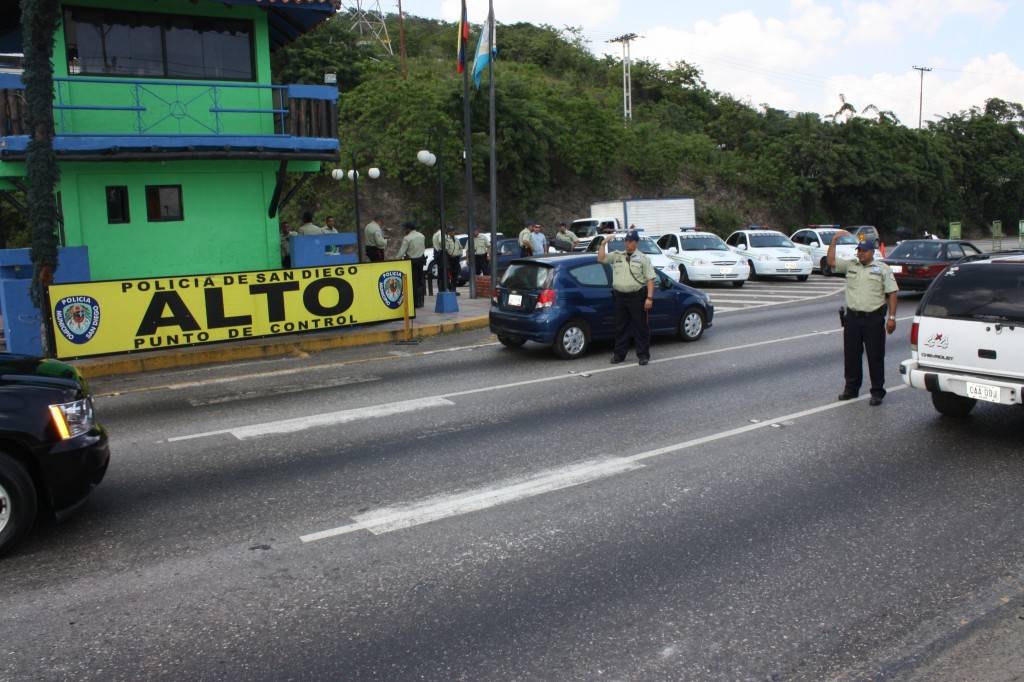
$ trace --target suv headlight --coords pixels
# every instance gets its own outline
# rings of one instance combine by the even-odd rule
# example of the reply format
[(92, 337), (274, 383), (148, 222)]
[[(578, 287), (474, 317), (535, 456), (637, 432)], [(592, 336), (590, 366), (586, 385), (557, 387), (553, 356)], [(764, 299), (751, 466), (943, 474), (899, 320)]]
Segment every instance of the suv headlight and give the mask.
[(61, 439), (73, 438), (89, 431), (94, 426), (94, 412), (91, 398), (84, 399), (61, 404), (50, 405), (49, 408), (54, 425)]
[(694, 261), (694, 265), (700, 266), (704, 266), (708, 265), (708, 263), (705, 259), (701, 258), (699, 258)]
[(767, 262), (770, 260), (770, 256), (766, 255), (758, 255), (756, 259), (760, 262)]
[(803, 260), (811, 260), (811, 258), (810, 254), (804, 253), (802, 259)]
[(677, 262), (673, 261), (667, 264), (664, 269), (672, 271), (678, 271), (679, 269), (679, 265)]

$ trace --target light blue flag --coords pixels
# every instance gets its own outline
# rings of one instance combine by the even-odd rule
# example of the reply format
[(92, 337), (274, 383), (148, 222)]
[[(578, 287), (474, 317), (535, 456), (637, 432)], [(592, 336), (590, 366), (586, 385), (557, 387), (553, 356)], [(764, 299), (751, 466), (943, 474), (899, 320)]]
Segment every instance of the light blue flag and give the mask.
[(495, 32), (493, 14), (492, 12), (485, 23), (484, 30), (481, 31), (475, 55), (472, 76), (476, 88), (479, 89), (481, 85), (481, 78), (491, 59), (496, 56), (496, 46), (492, 40), (492, 36)]

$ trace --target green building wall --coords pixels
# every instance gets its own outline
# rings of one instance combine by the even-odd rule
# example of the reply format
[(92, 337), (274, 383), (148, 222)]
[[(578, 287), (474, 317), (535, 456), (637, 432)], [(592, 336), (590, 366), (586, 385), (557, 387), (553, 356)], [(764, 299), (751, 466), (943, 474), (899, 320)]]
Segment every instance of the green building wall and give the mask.
[[(96, 280), (188, 274), (201, 274), (277, 268), (281, 267), (278, 218), (268, 218), (268, 208), (275, 187), (277, 162), (229, 161), (206, 161), (156, 162), (79, 162), (62, 164), (59, 188), (64, 217), (65, 244), (70, 246), (87, 245), (92, 276)], [(145, 191), (146, 185), (181, 185), (183, 221), (151, 222), (147, 219)], [(130, 223), (110, 224), (107, 217), (106, 186), (127, 186)], [(319, 162), (290, 162), (289, 171), (318, 171)]]

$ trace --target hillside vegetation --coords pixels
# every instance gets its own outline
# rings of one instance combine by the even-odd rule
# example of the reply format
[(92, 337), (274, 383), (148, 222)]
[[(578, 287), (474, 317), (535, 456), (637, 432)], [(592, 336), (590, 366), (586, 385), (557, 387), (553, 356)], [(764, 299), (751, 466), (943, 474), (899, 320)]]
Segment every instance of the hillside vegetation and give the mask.
[[(873, 116), (849, 116), (858, 109), (847, 103), (840, 115), (823, 120), (816, 114), (789, 114), (765, 104), (756, 107), (706, 87), (698, 65), (681, 62), (666, 68), (641, 60), (633, 65), (634, 120), (626, 126), (621, 117), (621, 61), (591, 55), (579, 33), (526, 24), (499, 25), (496, 104), (500, 226), (508, 231), (529, 216), (550, 222), (586, 214), (591, 199), (691, 195), (697, 200), (699, 222), (721, 232), (755, 221), (783, 228), (809, 223), (871, 223), (887, 229), (898, 227), (944, 232), (949, 221), (962, 220), (967, 231), (981, 232), (995, 218), (1013, 226), (1024, 214), (1024, 107), (993, 98), (984, 107), (952, 114), (922, 130), (907, 128), (884, 111), (885, 102), (855, 104), (875, 112)], [(431, 171), (415, 162), (415, 151), (428, 146), (444, 158), (444, 181), (453, 224), (464, 224), (461, 125), (461, 82), (454, 69), (455, 25), (407, 16), (408, 80), (401, 79), (397, 50), (397, 17), (388, 26), (396, 49), (395, 58), (349, 31), (352, 22), (342, 15), (277, 53), (274, 73), (281, 82), (321, 82), (324, 72), (336, 72), (339, 79), (342, 159), (357, 148), (361, 165), (379, 164), (387, 180), (366, 190), (365, 202), (397, 219), (413, 215), (433, 226), (436, 181)], [(474, 166), (478, 222), (487, 227), (487, 88), (473, 94)], [(349, 189), (324, 180), (311, 184), (302, 201), (340, 212), (342, 224), (350, 224)]]

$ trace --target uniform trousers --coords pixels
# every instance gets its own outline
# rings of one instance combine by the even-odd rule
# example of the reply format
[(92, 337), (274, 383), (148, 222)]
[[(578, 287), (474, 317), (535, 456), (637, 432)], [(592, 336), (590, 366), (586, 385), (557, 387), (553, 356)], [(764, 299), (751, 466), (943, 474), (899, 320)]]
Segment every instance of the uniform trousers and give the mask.
[(490, 274), (488, 254), (474, 254), (475, 264), (475, 275), (486, 275)]
[(628, 354), (631, 339), (635, 345), (637, 359), (649, 359), (649, 325), (644, 305), (646, 298), (646, 287), (635, 292), (625, 293), (613, 290), (613, 294), (615, 310), (615, 338), (614, 357), (622, 359)]
[(414, 307), (419, 308), (424, 306), (425, 298), (425, 275), (424, 270), (426, 262), (425, 257), (411, 258)]
[(863, 384), (863, 355), (866, 350), (871, 386), (871, 395), (879, 398), (884, 397), (884, 361), (886, 340), (885, 319), (884, 312), (875, 311), (865, 314), (847, 310), (843, 337), (844, 341), (845, 393), (856, 395)]
[(373, 246), (367, 246), (366, 251), (369, 261), (374, 262), (379, 262), (383, 261), (385, 257), (384, 250), (381, 248)]

